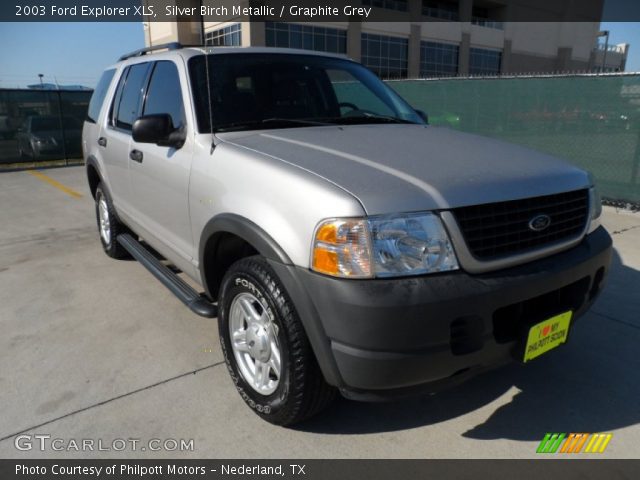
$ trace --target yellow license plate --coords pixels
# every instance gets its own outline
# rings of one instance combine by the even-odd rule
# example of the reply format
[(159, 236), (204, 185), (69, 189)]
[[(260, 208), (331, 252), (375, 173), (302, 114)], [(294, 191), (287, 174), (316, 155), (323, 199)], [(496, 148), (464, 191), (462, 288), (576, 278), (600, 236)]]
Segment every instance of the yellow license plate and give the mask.
[(524, 363), (537, 357), (562, 344), (566, 341), (573, 312), (569, 311), (555, 316), (535, 325), (530, 328), (524, 352)]

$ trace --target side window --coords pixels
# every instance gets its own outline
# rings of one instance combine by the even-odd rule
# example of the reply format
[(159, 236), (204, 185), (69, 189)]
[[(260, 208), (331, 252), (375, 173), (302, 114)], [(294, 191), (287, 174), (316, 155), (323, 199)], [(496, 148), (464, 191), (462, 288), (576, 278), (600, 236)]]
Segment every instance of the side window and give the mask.
[(159, 61), (155, 65), (148, 88), (143, 112), (144, 115), (157, 114), (170, 114), (174, 128), (179, 128), (185, 126), (185, 117), (178, 70), (175, 64), (169, 61)]
[(92, 95), (89, 105), (87, 115), (87, 120), (93, 123), (96, 123), (108, 89), (115, 73), (115, 69), (105, 70), (102, 75)]
[(130, 66), (118, 103), (117, 111), (115, 113), (115, 126), (122, 129), (131, 130), (133, 123), (138, 116), (138, 113), (142, 91), (149, 66), (148, 62), (143, 64), (138, 64)]

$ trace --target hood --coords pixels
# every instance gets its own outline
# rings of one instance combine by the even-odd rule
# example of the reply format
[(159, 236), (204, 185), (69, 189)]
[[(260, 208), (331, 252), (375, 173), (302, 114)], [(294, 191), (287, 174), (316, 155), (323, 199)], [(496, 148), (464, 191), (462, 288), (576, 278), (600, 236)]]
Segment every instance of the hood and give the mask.
[(357, 198), (369, 215), (426, 210), (444, 209), (558, 193), (588, 187), (590, 182), (585, 172), (554, 157), (522, 147), (485, 137), (464, 133), (446, 128), (416, 125), (360, 125), (356, 126), (302, 128), (219, 134), (220, 140), (271, 156), (320, 176), (339, 186)]

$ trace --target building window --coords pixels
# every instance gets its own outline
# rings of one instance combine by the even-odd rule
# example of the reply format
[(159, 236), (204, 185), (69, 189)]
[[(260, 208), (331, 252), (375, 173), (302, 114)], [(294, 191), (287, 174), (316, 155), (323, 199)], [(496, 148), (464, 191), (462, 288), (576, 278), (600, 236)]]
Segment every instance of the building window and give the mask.
[(501, 51), (497, 50), (484, 49), (480, 48), (470, 48), (469, 74), (474, 75), (496, 75), (500, 73), (501, 57)]
[(406, 11), (408, 10), (407, 0), (362, 0), (362, 5), (393, 10)]
[(450, 1), (445, 1), (423, 0), (422, 5), (422, 14), (428, 17), (451, 21), (459, 21), (459, 9), (458, 2)]
[(438, 43), (429, 41), (422, 41), (420, 55), (420, 76), (424, 77), (445, 76), (456, 76), (458, 72), (459, 45)]
[(491, 9), (480, 7), (473, 7), (472, 12), (472, 24), (484, 27), (503, 30), (504, 28), (504, 22), (497, 20), (498, 14), (496, 9)]
[(289, 48), (294, 48), (342, 54), (346, 54), (347, 44), (347, 37), (346, 30), (322, 27), (276, 22), (266, 22), (265, 26), (266, 36), (266, 46), (272, 47)]
[(395, 78), (407, 78), (408, 52), (408, 39), (363, 33), (361, 38), (362, 58), (362, 64), (376, 73), (379, 77), (384, 79)]
[(210, 31), (205, 34), (205, 45), (210, 46), (241, 46), (241, 24), (237, 23), (217, 30)]

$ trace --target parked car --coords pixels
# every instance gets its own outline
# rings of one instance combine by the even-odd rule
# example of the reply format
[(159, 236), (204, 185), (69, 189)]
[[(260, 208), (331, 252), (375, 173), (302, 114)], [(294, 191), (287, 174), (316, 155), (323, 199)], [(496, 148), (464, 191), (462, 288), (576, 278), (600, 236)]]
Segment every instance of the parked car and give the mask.
[(13, 134), (13, 131), (11, 127), (11, 120), (9, 116), (5, 115), (0, 115), (0, 138), (7, 140), (12, 138)]
[(66, 116), (62, 118), (55, 116), (28, 116), (18, 130), (16, 137), (19, 157), (34, 160), (58, 159), (66, 157), (79, 157), (81, 153), (81, 141), (82, 123), (75, 118)]
[[(95, 199), (99, 237), (105, 252), (114, 259), (132, 255), (195, 313), (218, 319), (220, 345), (233, 383), (248, 406), (265, 420), (286, 426), (321, 412), (338, 392), (351, 399), (373, 401), (437, 391), (509, 361), (528, 362), (565, 343), (603, 287), (611, 256), (611, 238), (600, 223), (601, 204), (591, 175), (554, 157), (496, 140), (427, 125), (425, 119), (364, 66), (340, 56), (306, 51), (260, 48), (186, 48), (173, 44), (127, 54), (105, 71), (92, 98), (82, 134), (89, 186)], [(201, 285), (204, 294), (192, 289), (174, 269)], [(176, 266), (171, 270), (146, 248), (151, 247)]]

